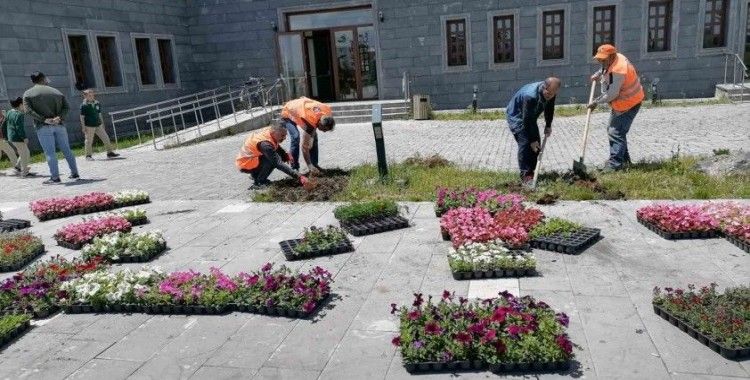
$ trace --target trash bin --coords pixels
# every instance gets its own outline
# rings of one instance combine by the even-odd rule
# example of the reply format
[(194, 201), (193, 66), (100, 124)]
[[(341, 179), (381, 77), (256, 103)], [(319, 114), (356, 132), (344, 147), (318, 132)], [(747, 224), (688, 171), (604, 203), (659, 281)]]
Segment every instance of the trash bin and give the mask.
[(429, 119), (430, 115), (430, 106), (429, 95), (414, 95), (413, 99), (414, 119), (417, 120), (425, 120)]

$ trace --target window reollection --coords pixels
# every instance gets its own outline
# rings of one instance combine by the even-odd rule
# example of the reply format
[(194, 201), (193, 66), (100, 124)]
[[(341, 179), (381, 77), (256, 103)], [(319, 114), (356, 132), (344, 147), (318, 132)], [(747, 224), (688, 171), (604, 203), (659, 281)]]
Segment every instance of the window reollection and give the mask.
[(98, 48), (103, 80), (104, 80), (104, 87), (122, 87), (123, 83), (118, 51), (116, 40), (114, 36), (97, 36), (96, 39)]
[(138, 67), (140, 75), (140, 81), (142, 85), (155, 85), (156, 81), (154, 69), (154, 64), (153, 55), (151, 49), (150, 38), (135, 38), (135, 45)]
[(89, 49), (87, 35), (68, 35), (67, 37), (72, 69), (75, 79), (75, 86), (77, 89), (96, 88), (96, 81), (92, 61), (92, 56)]
[(726, 40), (727, 32), (728, 10), (729, 0), (706, 0), (703, 39), (703, 48), (711, 48), (724, 47), (727, 45)]
[(460, 19), (458, 20), (450, 20), (446, 21), (446, 30), (447, 64), (449, 67), (462, 66), (468, 66), (467, 55), (466, 19)]
[(542, 13), (542, 59), (547, 60), (562, 59), (565, 57), (564, 46), (564, 16), (565, 18), (564, 10), (556, 10), (554, 11), (547, 11)]
[(515, 61), (515, 49), (514, 42), (515, 38), (514, 25), (515, 20), (513, 15), (505, 15), (501, 16), (495, 16), (493, 20), (494, 57), (494, 63), (498, 64), (503, 63), (510, 63)]
[(604, 44), (615, 44), (616, 16), (616, 7), (612, 4), (611, 6), (593, 7), (593, 49), (592, 54), (596, 54), (598, 47)]
[(176, 77), (173, 57), (172, 40), (168, 39), (157, 39), (157, 46), (158, 46), (163, 83), (166, 84), (174, 84), (177, 82)]
[(662, 0), (660, 1), (651, 1), (648, 5), (648, 27), (647, 52), (662, 52), (671, 50), (672, 16), (673, 4), (671, 0)]

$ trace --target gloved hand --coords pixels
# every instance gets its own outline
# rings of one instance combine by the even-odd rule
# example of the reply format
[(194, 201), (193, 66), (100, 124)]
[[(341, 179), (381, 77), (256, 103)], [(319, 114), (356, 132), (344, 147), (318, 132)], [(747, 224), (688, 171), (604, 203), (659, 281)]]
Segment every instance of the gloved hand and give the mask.
[(301, 176), (299, 177), (300, 183), (303, 187), (304, 186), (309, 182), (308, 178), (304, 176)]
[(589, 109), (592, 111), (593, 111), (597, 108), (598, 104), (594, 102), (590, 103), (587, 107)]

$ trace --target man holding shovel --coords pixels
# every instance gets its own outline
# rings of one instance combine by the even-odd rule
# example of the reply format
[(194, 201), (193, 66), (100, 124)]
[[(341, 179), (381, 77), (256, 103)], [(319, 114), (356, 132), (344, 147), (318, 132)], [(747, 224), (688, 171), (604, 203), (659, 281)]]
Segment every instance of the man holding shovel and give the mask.
[(293, 178), (297, 178), (302, 186), (307, 189), (315, 186), (306, 177), (301, 175), (284, 162), (291, 162), (291, 155), (284, 151), (280, 145), (287, 137), (287, 128), (279, 123), (275, 123), (268, 127), (264, 128), (251, 133), (244, 142), (235, 161), (237, 168), (244, 173), (250, 174), (254, 182), (249, 190), (260, 190), (265, 188), (271, 183), (268, 178), (274, 169), (278, 169)]
[(626, 136), (634, 119), (638, 112), (645, 95), (635, 68), (624, 55), (620, 54), (614, 46), (609, 44), (604, 44), (599, 47), (594, 59), (602, 65), (601, 69), (592, 75), (591, 80), (595, 81), (600, 80), (602, 88), (602, 94), (591, 102), (587, 107), (593, 111), (598, 104), (609, 103), (612, 110), (610, 115), (608, 131), (610, 147), (610, 157), (602, 172), (611, 172), (620, 170), (630, 163), (630, 157), (628, 149)]
[(538, 156), (541, 149), (539, 128), (536, 122), (539, 116), (544, 112), (545, 124), (545, 138), (551, 134), (551, 125), (553, 120), (556, 96), (561, 85), (561, 79), (554, 77), (550, 77), (543, 81), (529, 84), (522, 87), (513, 97), (506, 108), (507, 120), (511, 131), (518, 145), (518, 163), (522, 182), (526, 187), (532, 184), (537, 163)]

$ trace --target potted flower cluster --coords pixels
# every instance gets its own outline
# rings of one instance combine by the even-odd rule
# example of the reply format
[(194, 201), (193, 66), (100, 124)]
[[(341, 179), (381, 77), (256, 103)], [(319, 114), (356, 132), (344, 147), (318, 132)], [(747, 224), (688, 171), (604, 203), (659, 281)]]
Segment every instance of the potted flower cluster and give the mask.
[(655, 288), (653, 302), (655, 312), (660, 316), (728, 359), (741, 359), (750, 357), (750, 320), (748, 316), (750, 312), (750, 287), (746, 286), (727, 289), (722, 295), (716, 291), (716, 284), (711, 284), (696, 290), (694, 285), (689, 285), (687, 290), (668, 288)]
[(30, 316), (25, 314), (12, 314), (8, 315), (0, 316), (0, 348), (1, 348), (25, 332), (30, 326)]
[(59, 287), (65, 281), (102, 268), (102, 261), (98, 258), (87, 261), (77, 259), (69, 261), (59, 256), (56, 256), (47, 261), (34, 264), (0, 283), (0, 314), (27, 313), (37, 318), (43, 318), (54, 312), (57, 308)]
[(273, 266), (269, 262), (260, 271), (230, 276), (213, 267), (207, 275), (191, 270), (165, 274), (157, 268), (145, 267), (137, 271), (126, 270), (118, 273), (112, 273), (102, 270), (90, 273), (63, 283), (60, 287), (60, 302), (67, 312), (76, 313), (103, 312), (139, 312), (173, 314), (218, 314), (230, 311), (237, 311), (301, 317), (311, 314), (330, 294), (331, 274), (318, 266), (307, 273), (294, 273), (285, 266), (273, 271)]
[(359, 236), (389, 231), (408, 227), (408, 220), (400, 216), (398, 206), (394, 201), (386, 200), (373, 200), (375, 201), (357, 202), (339, 206), (334, 209), (334, 215), (344, 229), (348, 232), (355, 236)]
[(566, 332), (569, 320), (565, 313), (557, 313), (546, 304), (529, 297), (518, 298), (506, 292), (497, 298), (471, 302), (463, 298), (455, 299), (454, 294), (444, 290), (441, 300), (434, 302), (431, 296), (425, 301), (422, 294), (416, 294), (411, 307), (391, 305), (391, 312), (398, 315), (400, 320), (399, 335), (392, 340), (393, 344), (400, 348), (402, 359), (407, 371), (412, 372), (470, 370), (489, 369), (494, 372), (527, 371), (552, 371), (570, 368), (570, 361), (574, 358), (573, 345)]
[(8, 272), (20, 269), (36, 258), (44, 253), (45, 247), (40, 239), (29, 233), (8, 233), (4, 234), (0, 234), (0, 272)]
[(637, 220), (648, 228), (655, 232), (666, 239), (681, 239), (704, 238), (716, 237), (719, 226), (718, 221), (700, 206), (693, 205), (654, 204), (640, 208), (636, 212)]
[(167, 249), (166, 242), (161, 231), (154, 231), (145, 233), (132, 233), (116, 232), (95, 238), (90, 244), (85, 245), (82, 249), (82, 258), (89, 259), (99, 256), (106, 261), (115, 263), (119, 262), (124, 263), (145, 262), (150, 261)]
[(600, 234), (600, 229), (588, 228), (574, 222), (559, 218), (549, 218), (535, 226), (530, 232), (531, 242), (532, 247), (542, 249), (570, 254), (580, 253), (586, 247), (596, 241)]
[(455, 279), (489, 278), (531, 275), (535, 272), (536, 261), (532, 254), (524, 251), (508, 249), (501, 239), (482, 243), (468, 243), (456, 248), (451, 248), (448, 257), (449, 265)]
[(732, 202), (719, 202), (717, 203), (708, 203), (703, 206), (703, 210), (718, 221), (720, 229), (728, 240), (750, 254), (750, 205), (743, 205)]
[(306, 229), (302, 239), (287, 240), (279, 243), (287, 260), (297, 260), (310, 257), (321, 256), (350, 252), (354, 249), (344, 230), (340, 228), (332, 226), (324, 228), (313, 227)]
[(141, 190), (122, 190), (124, 191), (119, 191), (112, 194), (114, 198), (115, 204), (119, 207), (133, 206), (143, 204), (150, 203), (150, 198), (149, 193)]
[(515, 206), (520, 206), (525, 199), (523, 195), (515, 193), (511, 193), (505, 194), (493, 189), (480, 190), (472, 188), (461, 190), (452, 190), (445, 188), (439, 188), (437, 191), (435, 211), (437, 217), (441, 217), (446, 212), (452, 209), (459, 208), (464, 208), (481, 207), (486, 209), (492, 214), (504, 209)]
[(121, 216), (107, 216), (97, 219), (88, 220), (80, 223), (70, 224), (63, 227), (56, 232), (54, 236), (59, 245), (67, 248), (77, 250), (82, 248), (82, 246), (90, 242), (96, 237), (115, 232), (128, 232), (131, 228), (130, 222)]
[(522, 249), (528, 244), (529, 238), (528, 233), (531, 228), (543, 218), (543, 214), (538, 209), (526, 209), (519, 206), (500, 211), (494, 216), (487, 210), (480, 207), (451, 209), (441, 217), (440, 225), (444, 238), (451, 240), (455, 249), (470, 242), (486, 242), (499, 239), (504, 241), (507, 246), (512, 249)]
[(129, 209), (121, 212), (118, 214), (130, 222), (132, 226), (138, 226), (143, 225), (149, 223), (146, 211), (142, 209)]

